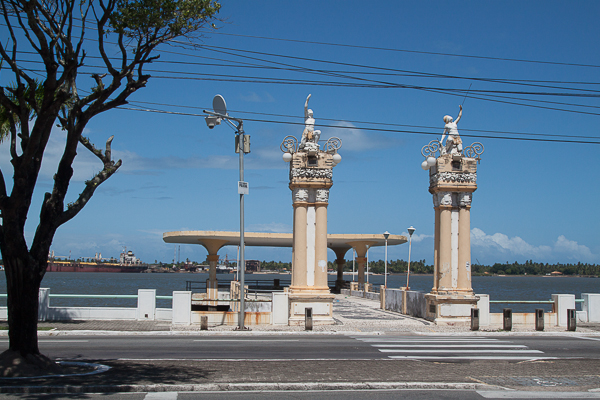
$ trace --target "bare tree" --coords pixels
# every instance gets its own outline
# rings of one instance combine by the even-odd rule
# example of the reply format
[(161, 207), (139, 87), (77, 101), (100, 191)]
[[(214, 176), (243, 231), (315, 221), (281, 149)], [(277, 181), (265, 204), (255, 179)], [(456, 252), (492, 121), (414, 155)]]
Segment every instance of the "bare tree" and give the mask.
[[(94, 116), (125, 104), (132, 93), (145, 86), (150, 77), (143, 72), (144, 67), (158, 57), (155, 53), (157, 46), (181, 38), (193, 40), (199, 36), (199, 30), (214, 19), (220, 8), (219, 0), (0, 0), (2, 14), (8, 39), (1, 42), (2, 74), (12, 73), (14, 84), (0, 88), (1, 123), (9, 143), (9, 154), (13, 171), (13, 181), (10, 191), (6, 184), (4, 171), (0, 171), (0, 249), (5, 266), (8, 298), (9, 350), (22, 356), (41, 359), (37, 341), (38, 291), (47, 268), (48, 253), (57, 228), (77, 215), (85, 206), (99, 186), (118, 170), (122, 160), (114, 161), (111, 155), (112, 136), (106, 142), (105, 150), (96, 147), (83, 134), (85, 126)], [(24, 236), (24, 228), (32, 203), (32, 196), (37, 183), (42, 161), (51, 133), (56, 124), (66, 132), (65, 146), (55, 174), (52, 191), (45, 194), (39, 213), (39, 224), (29, 247)], [(65, 199), (73, 173), (73, 164), (80, 144), (95, 155), (104, 166), (92, 179), (87, 181), (77, 199), (65, 205)], [(102, 61), (98, 73), (85, 75), (81, 70), (86, 64), (86, 53), (93, 53)], [(37, 82), (31, 69), (31, 53), (36, 56), (38, 64), (34, 69), (43, 69), (41, 82)]]

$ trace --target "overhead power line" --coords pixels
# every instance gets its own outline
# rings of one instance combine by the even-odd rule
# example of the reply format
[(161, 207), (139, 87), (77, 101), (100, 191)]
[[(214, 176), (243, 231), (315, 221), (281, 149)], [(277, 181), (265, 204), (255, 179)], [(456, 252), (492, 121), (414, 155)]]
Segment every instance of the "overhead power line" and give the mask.
[[(461, 128), (461, 132), (480, 132), (498, 134), (505, 134), (531, 136), (540, 136), (549, 137), (570, 138), (595, 139), (600, 140), (600, 136), (587, 136), (556, 134), (540, 133), (505, 131)], [(379, 126), (400, 127), (425, 129), (442, 130), (439, 126), (430, 126), (390, 123), (354, 120), (327, 118), (319, 116), (319, 121), (373, 125)], [(300, 120), (304, 120), (304, 116), (267, 113), (230, 109), (227, 111), (239, 114), (245, 114), (258, 115), (270, 117), (275, 117), (288, 118)], [(180, 105), (161, 103), (142, 101), (131, 101), (129, 105), (146, 104), (167, 107), (173, 107), (200, 110), (210, 109), (209, 106), (202, 107), (200, 106)]]
[[(571, 140), (542, 138), (514, 137), (476, 134), (461, 134), (461, 136), (466, 137), (521, 141), (542, 142), (562, 143), (583, 144), (593, 144), (600, 145), (600, 141), (580, 140)], [(411, 130), (392, 129), (355, 126), (345, 126), (321, 124), (314, 125), (323, 128), (350, 129), (357, 130), (381, 132), (404, 134), (430, 135), (439, 136), (440, 132), (434, 132)], [(203, 114), (181, 112), (177, 112), (154, 109), (143, 108), (125, 107), (116, 107), (119, 109), (146, 112), (166, 114), (200, 117), (204, 117), (207, 115)], [(265, 119), (251, 118), (246, 117), (243, 121), (290, 125), (304, 125), (304, 122), (299, 122), (281, 121)]]
[(402, 49), (382, 47), (357, 45), (338, 43), (324, 42), (292, 39), (268, 37), (262, 36), (226, 33), (212, 30), (210, 33), (219, 35), (241, 37), (278, 41), (312, 44), (341, 47), (394, 52), (412, 53), (417, 54), (444, 56), (466, 58), (481, 59), (499, 61), (529, 63), (555, 65), (568, 66), (583, 67), (600, 68), (600, 65), (590, 64), (560, 62), (556, 61), (538, 60), (500, 57), (472, 55), (466, 54), (437, 52)]

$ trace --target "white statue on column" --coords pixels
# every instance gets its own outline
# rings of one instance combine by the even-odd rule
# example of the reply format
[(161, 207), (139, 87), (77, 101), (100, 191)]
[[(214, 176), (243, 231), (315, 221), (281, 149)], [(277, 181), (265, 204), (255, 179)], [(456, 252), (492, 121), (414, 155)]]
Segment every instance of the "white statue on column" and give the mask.
[(308, 108), (308, 104), (311, 94), (309, 94), (305, 102), (304, 108), (305, 128), (303, 132), (301, 142), (298, 149), (305, 149), (310, 150), (316, 147), (317, 152), (318, 150), (318, 141), (320, 137), (321, 131), (314, 129), (315, 120), (313, 117), (313, 110)]
[[(445, 123), (444, 131), (440, 143), (442, 144), (441, 151), (442, 154), (458, 154), (462, 153), (463, 148), (461, 139), (458, 132), (457, 125), (462, 115), (462, 106), (461, 104), (459, 114), (454, 122), (453, 119), (450, 115), (446, 115), (443, 119)], [(448, 136), (445, 147), (444, 146), (443, 142), (447, 134)]]

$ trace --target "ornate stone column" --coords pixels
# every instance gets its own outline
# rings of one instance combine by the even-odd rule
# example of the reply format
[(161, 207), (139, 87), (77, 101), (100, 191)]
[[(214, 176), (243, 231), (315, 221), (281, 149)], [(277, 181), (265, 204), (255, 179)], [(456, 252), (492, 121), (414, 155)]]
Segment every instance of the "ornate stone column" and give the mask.
[[(458, 290), (469, 294), (473, 294), (471, 278), (471, 262), (470, 241), (470, 210), (472, 195), (472, 193), (465, 193), (460, 194), (458, 202), (459, 206), (458, 216), (459, 222), (459, 232), (461, 233), (458, 237), (458, 266), (464, 266), (464, 268), (458, 268)], [(467, 231), (469, 234), (465, 234)]]
[(336, 285), (336, 289), (339, 290), (343, 287), (344, 283), (343, 270), (346, 263), (345, 256), (347, 252), (350, 248), (348, 245), (343, 247), (332, 247), (332, 249), (336, 255), (337, 274)]
[[(470, 323), (470, 309), (475, 307), (479, 298), (474, 295), (471, 282), (470, 217), (472, 194), (477, 188), (477, 163), (484, 147), (478, 142), (459, 151), (456, 146), (444, 148), (440, 142), (433, 141), (423, 148), (422, 153), (426, 158), (422, 165), (424, 169), (429, 169), (430, 183), (429, 190), (433, 197), (435, 214), (434, 245), (434, 279), (432, 291), (426, 297), (426, 318), (441, 324)], [(441, 151), (439, 156), (435, 157), (437, 151)]]
[(342, 157), (336, 154), (342, 143), (336, 138), (329, 139), (325, 146), (328, 151), (321, 151), (318, 144), (307, 139), (299, 150), (295, 137), (286, 137), (281, 147), (284, 152), (284, 160), (290, 162), (289, 187), (291, 189), (294, 213), (293, 240), (292, 283), (288, 290), (290, 311), (289, 325), (304, 325), (306, 307), (312, 308), (314, 325), (333, 324), (332, 307), (333, 296), (330, 292), (327, 277), (327, 210), (329, 199), (329, 189), (333, 185), (332, 170)]

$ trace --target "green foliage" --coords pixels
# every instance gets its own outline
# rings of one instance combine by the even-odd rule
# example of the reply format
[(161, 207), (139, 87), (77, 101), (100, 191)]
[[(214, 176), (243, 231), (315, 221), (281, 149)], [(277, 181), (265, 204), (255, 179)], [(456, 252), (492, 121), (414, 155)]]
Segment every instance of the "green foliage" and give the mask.
[(473, 275), (547, 275), (557, 271), (564, 275), (600, 276), (600, 265), (577, 262), (577, 264), (565, 264), (561, 263), (553, 264), (533, 262), (531, 259), (523, 263), (496, 263), (491, 266), (485, 266), (476, 264), (472, 266), (472, 271)]
[(287, 263), (279, 261), (280, 262), (272, 261), (262, 261), (261, 264), (261, 270), (264, 271), (278, 271), (282, 272), (287, 271), (291, 271), (291, 263)]
[[(411, 273), (422, 274), (433, 274), (433, 266), (426, 264), (425, 260), (418, 260), (412, 261), (411, 259), (410, 268)], [(408, 266), (408, 262), (403, 260), (388, 260), (388, 273), (406, 273)], [(379, 274), (383, 274), (385, 271), (385, 261), (381, 260), (377, 261), (369, 261), (369, 272)], [(346, 265), (345, 269), (347, 270), (349, 265), (351, 271), (352, 265), (351, 259)]]
[[(13, 121), (17, 127), (21, 124), (20, 123), (18, 116), (13, 114), (9, 109), (2, 106), (0, 106), (0, 143), (10, 134), (11, 121)], [(43, 86), (39, 80), (34, 80), (34, 84), (33, 87), (26, 87), (24, 91), (24, 98), (29, 99), (33, 98), (36, 103), (36, 107), (42, 102), (44, 93)], [(15, 83), (4, 88), (6, 98), (18, 107), (19, 105), (19, 101), (17, 97), (14, 93), (16, 93), (18, 89)], [(35, 109), (29, 102), (26, 106), (28, 112), (28, 119), (32, 121), (35, 117)]]
[(185, 35), (196, 31), (219, 12), (221, 5), (215, 0), (118, 0), (115, 11), (111, 14), (110, 21), (111, 25), (115, 31), (130, 38), (139, 39), (143, 38), (152, 40), (152, 36), (175, 37)]
[[(491, 266), (476, 264), (472, 265), (472, 275), (546, 275), (558, 270), (564, 275), (600, 276), (600, 265), (583, 263), (571, 264), (559, 264), (538, 263), (530, 260), (522, 264), (515, 262), (511, 264), (507, 263), (503, 264), (497, 263)], [(427, 265), (425, 260), (411, 261), (410, 268), (412, 274), (433, 274), (434, 270), (433, 265)], [(261, 265), (261, 270), (278, 271), (291, 271), (291, 263), (268, 261), (263, 261)], [(407, 273), (408, 262), (404, 260), (388, 260), (388, 273)], [(369, 272), (376, 274), (384, 274), (385, 270), (385, 262), (381, 260), (369, 262)], [(352, 271), (352, 260), (347, 260), (344, 266), (344, 271)], [(328, 261), (328, 269), (337, 271), (337, 265)]]

